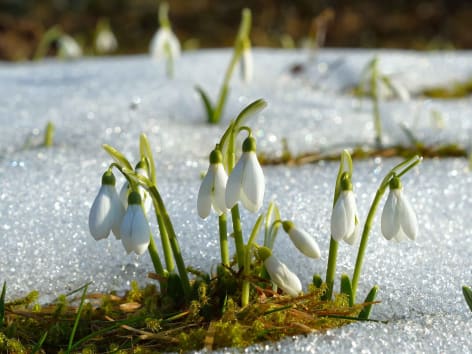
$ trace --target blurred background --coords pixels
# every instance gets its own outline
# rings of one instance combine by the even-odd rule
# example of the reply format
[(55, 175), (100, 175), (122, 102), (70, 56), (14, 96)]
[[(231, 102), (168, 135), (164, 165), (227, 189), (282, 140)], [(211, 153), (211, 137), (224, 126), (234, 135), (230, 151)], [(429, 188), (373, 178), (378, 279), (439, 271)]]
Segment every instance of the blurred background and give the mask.
[[(170, 0), (170, 17), (174, 31), (187, 49), (232, 46), (238, 27), (242, 7), (250, 7), (253, 13), (253, 26), (251, 34), (253, 45), (268, 47), (301, 47), (324, 26), (326, 30), (325, 47), (354, 47), (401, 48), (425, 50), (450, 49), (472, 49), (472, 1), (446, 0), (420, 1), (332, 0), (256, 0), (252, 1), (192, 0)], [(158, 27), (157, 11), (160, 1), (152, 0), (0, 0), (0, 60), (27, 60), (32, 58), (44, 33), (54, 25), (59, 25), (62, 30), (80, 43), (86, 55), (93, 54), (92, 48), (97, 24), (100, 19), (108, 19), (119, 44), (118, 49), (112, 54), (132, 54), (148, 52), (150, 40)], [(54, 55), (54, 47), (47, 54)]]

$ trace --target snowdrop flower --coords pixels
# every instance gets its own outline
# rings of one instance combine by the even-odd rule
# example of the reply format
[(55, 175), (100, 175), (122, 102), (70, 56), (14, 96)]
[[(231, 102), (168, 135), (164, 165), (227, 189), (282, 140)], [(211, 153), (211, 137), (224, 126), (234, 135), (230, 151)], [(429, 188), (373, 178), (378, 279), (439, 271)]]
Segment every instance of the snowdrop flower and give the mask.
[(266, 269), (273, 283), (274, 283), (286, 293), (294, 297), (299, 295), (302, 290), (302, 286), (300, 281), (296, 274), (290, 271), (285, 264), (278, 260), (272, 253), (270, 249), (265, 247), (261, 247), (258, 251), (260, 257), (263, 261)]
[(415, 213), (409, 201), (405, 198), (400, 180), (398, 177), (393, 177), (390, 183), (390, 190), (381, 217), (381, 229), (382, 233), (387, 240), (395, 239), (395, 240), (400, 241), (407, 238), (414, 240), (416, 237), (418, 229), (417, 221)]
[(214, 210), (219, 216), (227, 211), (225, 201), (225, 190), (228, 177), (222, 163), (223, 158), (220, 149), (216, 149), (211, 152), (209, 160), (210, 160), (210, 165), (200, 187), (197, 200), (197, 205), (198, 213), (201, 218), (206, 218), (210, 213), (212, 205)]
[(170, 58), (175, 59), (179, 57), (181, 52), (181, 48), (180, 43), (178, 39), (169, 27), (161, 27), (155, 34), (151, 42), (150, 49), (150, 53), (152, 57), (156, 59), (165, 58)]
[(116, 238), (120, 240), (120, 227), (122, 218), (125, 212), (125, 210), (119, 198), (115, 188), (115, 177), (111, 171), (106, 171), (102, 177), (102, 184), (98, 193), (92, 205), (89, 215), (89, 231), (96, 240), (107, 238), (111, 230)]
[(356, 204), (354, 194), (352, 190), (352, 184), (348, 177), (344, 177), (341, 182), (341, 192), (333, 208), (331, 219), (331, 232), (332, 238), (338, 242), (342, 240), (352, 245), (357, 239), (359, 232), (359, 225)]
[(150, 242), (150, 228), (141, 204), (141, 195), (137, 192), (133, 191), (129, 194), (128, 201), (128, 207), (124, 216), (120, 229), (121, 239), (124, 247), (128, 254), (133, 251), (137, 254), (140, 255), (146, 251)]
[(296, 228), (293, 222), (289, 221), (283, 221), (282, 224), (284, 230), (289, 236), (291, 240), (298, 250), (306, 256), (312, 258), (317, 259), (321, 257), (320, 249), (315, 239), (303, 230)]
[(246, 83), (248, 83), (252, 81), (253, 75), (253, 59), (250, 42), (249, 39), (245, 38), (247, 39), (243, 41), (243, 47), (240, 62), (241, 75), (241, 79)]
[[(152, 204), (152, 199), (148, 191), (143, 187), (139, 185), (138, 190), (141, 196), (141, 200), (143, 201), (143, 208), (147, 216), (151, 208)], [(123, 185), (120, 191), (120, 199), (125, 209), (127, 208), (128, 204), (128, 196), (130, 191), (130, 187), (128, 182), (126, 181)], [(136, 166), (136, 173), (145, 177), (149, 179), (149, 176), (143, 162), (141, 160)]]
[(109, 22), (103, 19), (97, 24), (97, 34), (95, 40), (95, 47), (98, 53), (109, 53), (114, 51), (118, 48), (118, 43), (116, 38), (110, 27)]
[(83, 53), (81, 48), (77, 41), (73, 38), (67, 34), (63, 34), (58, 40), (58, 57), (66, 59), (76, 59), (81, 57)]
[(254, 138), (250, 136), (243, 141), (243, 153), (230, 175), (227, 181), (225, 199), (227, 208), (231, 209), (240, 199), (245, 208), (252, 212), (257, 212), (262, 205), (265, 187), (263, 171), (257, 159), (256, 152), (256, 142)]

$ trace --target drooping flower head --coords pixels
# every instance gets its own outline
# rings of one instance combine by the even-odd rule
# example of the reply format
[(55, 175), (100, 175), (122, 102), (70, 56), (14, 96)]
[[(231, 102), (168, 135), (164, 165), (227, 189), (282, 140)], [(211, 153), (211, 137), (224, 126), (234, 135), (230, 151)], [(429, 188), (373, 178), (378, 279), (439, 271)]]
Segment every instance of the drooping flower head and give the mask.
[(118, 46), (118, 42), (115, 36), (107, 19), (101, 19), (97, 25), (95, 41), (95, 48), (98, 53), (103, 54), (109, 53), (115, 51)]
[(120, 239), (120, 227), (122, 218), (125, 212), (125, 210), (119, 198), (115, 188), (115, 177), (111, 171), (106, 171), (102, 177), (102, 184), (98, 193), (92, 205), (89, 215), (89, 231), (96, 240), (107, 238), (111, 230), (116, 238)]
[(181, 48), (180, 43), (178, 39), (171, 29), (171, 25), (168, 16), (168, 4), (164, 2), (161, 5), (159, 9), (159, 19), (160, 27), (151, 40), (150, 51), (151, 56), (156, 59), (164, 58), (169, 60), (174, 60), (180, 56)]
[[(147, 216), (152, 206), (152, 199), (148, 191), (144, 187), (140, 186), (138, 188), (139, 193), (140, 193), (144, 211)], [(128, 198), (130, 191), (130, 186), (127, 180), (123, 185), (120, 191), (120, 199), (125, 209), (127, 208), (128, 204)], [(135, 166), (135, 172), (138, 174), (147, 178), (150, 178), (147, 171), (146, 164), (143, 159)]]
[(394, 239), (398, 241), (408, 238), (412, 240), (416, 238), (418, 227), (416, 215), (411, 205), (403, 193), (403, 188), (399, 178), (395, 176), (391, 180), (389, 186), (390, 190), (381, 217), (381, 229), (382, 233), (387, 240)]
[(318, 245), (314, 238), (307, 233), (303, 230), (296, 228), (293, 222), (289, 221), (283, 221), (282, 224), (284, 230), (289, 236), (292, 242), (301, 253), (308, 257), (312, 258), (317, 259), (321, 257), (321, 253)]
[(241, 79), (246, 83), (251, 82), (253, 77), (253, 69), (254, 65), (253, 61), (253, 57), (251, 49), (251, 44), (249, 38), (245, 37), (241, 42), (242, 48), (242, 52), (240, 61), (240, 65)]
[(341, 182), (341, 191), (332, 211), (331, 222), (331, 234), (334, 240), (339, 241), (343, 240), (352, 245), (356, 240), (358, 236), (359, 226), (356, 203), (354, 194), (352, 190), (353, 188), (348, 173), (344, 173)]
[(252, 212), (257, 212), (262, 205), (265, 188), (264, 175), (256, 155), (256, 141), (251, 135), (244, 140), (242, 149), (243, 153), (241, 157), (235, 166), (230, 175), (227, 182), (225, 198), (227, 208), (230, 209), (240, 200), (243, 204), (245, 208)]
[(77, 41), (71, 36), (66, 34), (62, 34), (58, 40), (58, 57), (65, 59), (76, 59), (81, 58), (83, 54), (82, 49)]
[(300, 281), (296, 274), (290, 271), (285, 264), (280, 261), (274, 256), (272, 255), (272, 251), (268, 248), (264, 247), (258, 248), (258, 253), (259, 257), (263, 260), (265, 267), (273, 283), (274, 283), (286, 293), (294, 297), (299, 295), (302, 290), (302, 286)]
[(201, 218), (206, 218), (210, 213), (212, 207), (219, 216), (227, 211), (225, 200), (225, 190), (228, 177), (223, 165), (223, 157), (221, 151), (217, 148), (212, 151), (209, 158), (210, 162), (210, 165), (200, 187), (197, 200), (197, 205), (198, 213)]
[(150, 228), (142, 207), (140, 193), (133, 191), (131, 191), (128, 198), (128, 207), (122, 221), (120, 229), (121, 239), (124, 247), (128, 254), (133, 251), (137, 254), (140, 255), (146, 251), (150, 242)]

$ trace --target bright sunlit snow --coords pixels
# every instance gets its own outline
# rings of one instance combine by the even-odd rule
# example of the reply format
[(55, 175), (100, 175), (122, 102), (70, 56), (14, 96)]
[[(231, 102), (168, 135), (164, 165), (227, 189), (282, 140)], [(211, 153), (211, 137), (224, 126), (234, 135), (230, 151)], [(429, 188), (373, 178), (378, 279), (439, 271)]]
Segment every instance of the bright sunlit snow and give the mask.
[[(101, 147), (103, 143), (112, 145), (137, 162), (139, 134), (145, 131), (154, 150), (158, 184), (178, 235), (184, 257), (189, 265), (209, 271), (219, 262), (217, 217), (213, 214), (204, 221), (198, 217), (196, 202), (201, 173), (208, 168), (208, 155), (231, 119), (246, 105), (259, 97), (268, 101), (268, 108), (247, 123), (254, 129), (260, 154), (279, 156), (285, 138), (292, 153), (319, 151), (339, 152), (342, 148), (373, 144), (375, 140), (370, 102), (349, 96), (348, 89), (358, 82), (363, 67), (375, 54), (379, 54), (381, 71), (396, 78), (414, 94), (423, 87), (468, 79), (472, 76), (472, 53), (466, 52), (428, 54), (402, 51), (325, 50), (311, 61), (303, 51), (254, 50), (254, 82), (244, 85), (235, 71), (223, 122), (217, 126), (206, 125), (203, 105), (193, 87), (198, 84), (215, 100), (231, 54), (229, 50), (187, 52), (177, 61), (174, 80), (166, 79), (164, 65), (145, 57), (87, 59), (71, 62), (48, 61), (22, 64), (0, 64), (0, 248), (0, 282), (7, 281), (7, 301), (39, 289), (43, 303), (93, 280), (90, 291), (125, 290), (133, 279), (147, 284), (147, 273), (153, 270), (149, 256), (127, 256), (122, 244), (112, 237), (97, 243), (88, 232), (88, 213), (100, 185), (101, 176), (111, 160)], [(380, 210), (374, 223), (359, 284), (359, 301), (375, 283), (381, 288), (371, 318), (387, 322), (364, 322), (329, 331), (251, 347), (247, 351), (314, 352), (438, 352), (461, 353), (470, 351), (472, 340), (471, 314), (462, 296), (461, 285), (472, 285), (472, 174), (465, 159), (427, 159), (402, 179), (404, 190), (418, 215), (419, 231), (416, 242), (388, 242), (380, 235)], [(328, 252), (332, 198), (338, 163), (323, 162), (299, 167), (263, 166), (266, 181), (265, 206), (272, 200), (276, 201), (284, 219), (290, 219), (315, 236), (322, 253), (321, 261), (300, 257), (288, 237), (280, 233), (273, 253), (301, 278), (305, 289), (314, 272), (325, 275)], [(380, 104), (386, 144), (410, 144), (399, 124), (404, 123), (425, 144), (457, 143), (468, 148), (472, 142), (472, 98), (451, 101), (412, 98), (409, 102), (394, 100)], [(353, 181), (360, 219), (363, 223), (377, 187), (384, 176), (400, 159), (354, 160)], [(341, 243), (338, 256), (338, 276), (344, 272), (351, 276), (358, 248)], [(56, 125), (55, 145), (49, 149), (40, 147), (43, 131), (49, 120)], [(243, 225), (246, 237), (257, 216), (242, 211)], [(294, 75), (290, 69), (301, 62), (307, 67), (303, 72)], [(154, 220), (151, 226), (157, 239), (158, 229)], [(118, 189), (125, 180), (116, 174)], [(438, 112), (443, 119), (434, 119)]]

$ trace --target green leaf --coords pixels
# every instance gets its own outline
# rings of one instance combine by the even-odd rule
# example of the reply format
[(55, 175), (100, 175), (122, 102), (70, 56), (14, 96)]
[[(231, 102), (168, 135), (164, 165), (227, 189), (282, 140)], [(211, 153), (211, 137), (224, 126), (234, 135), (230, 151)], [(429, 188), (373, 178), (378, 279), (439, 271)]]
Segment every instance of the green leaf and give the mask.
[(48, 333), (48, 331), (46, 331), (40, 339), (38, 343), (32, 348), (31, 353), (32, 354), (34, 354), (40, 350), (44, 342), (47, 337)]
[(214, 110), (211, 101), (203, 89), (198, 86), (194, 87), (199, 94), (204, 104), (206, 110), (207, 116), (207, 121), (210, 123), (214, 123), (213, 120)]
[(105, 151), (110, 155), (121, 168), (126, 168), (130, 170), (134, 170), (131, 164), (122, 153), (114, 148), (107, 144), (103, 144), (102, 146)]
[(224, 84), (221, 89), (219, 99), (213, 111), (213, 115), (211, 120), (208, 122), (212, 124), (218, 124), (221, 119), (221, 118), (226, 101), (229, 92), (229, 88), (227, 84)]
[(6, 287), (6, 282), (3, 283), (2, 292), (0, 296), (0, 328), (3, 327), (4, 320), (5, 314), (5, 305)]
[(66, 352), (69, 353), (71, 352), (73, 346), (73, 342), (75, 334), (76, 333), (79, 322), (83, 308), (88, 287), (89, 284), (85, 284), (83, 292), (82, 294), (80, 303), (77, 311), (77, 315), (69, 338), (68, 348)]
[(472, 311), (472, 290), (469, 288), (471, 287), (463, 286), (462, 289), (464, 297), (471, 311)]
[(353, 300), (353, 295), (351, 282), (348, 275), (344, 274), (342, 275), (341, 276), (341, 293), (347, 295), (349, 300), (349, 306), (351, 307), (354, 305)]
[[(378, 287), (376, 284), (370, 291), (366, 297), (364, 301), (366, 303), (370, 303), (374, 302), (378, 291)], [(358, 318), (362, 320), (365, 320), (369, 318), (372, 307), (373, 304), (368, 304), (370, 305), (365, 306), (359, 314)]]
[(145, 158), (148, 163), (150, 180), (151, 180), (153, 184), (156, 184), (156, 172), (154, 160), (152, 153), (152, 151), (147, 137), (143, 132), (140, 136), (140, 154), (142, 158)]
[(317, 288), (321, 288), (323, 281), (320, 275), (318, 274), (314, 274), (313, 277), (313, 285)]

